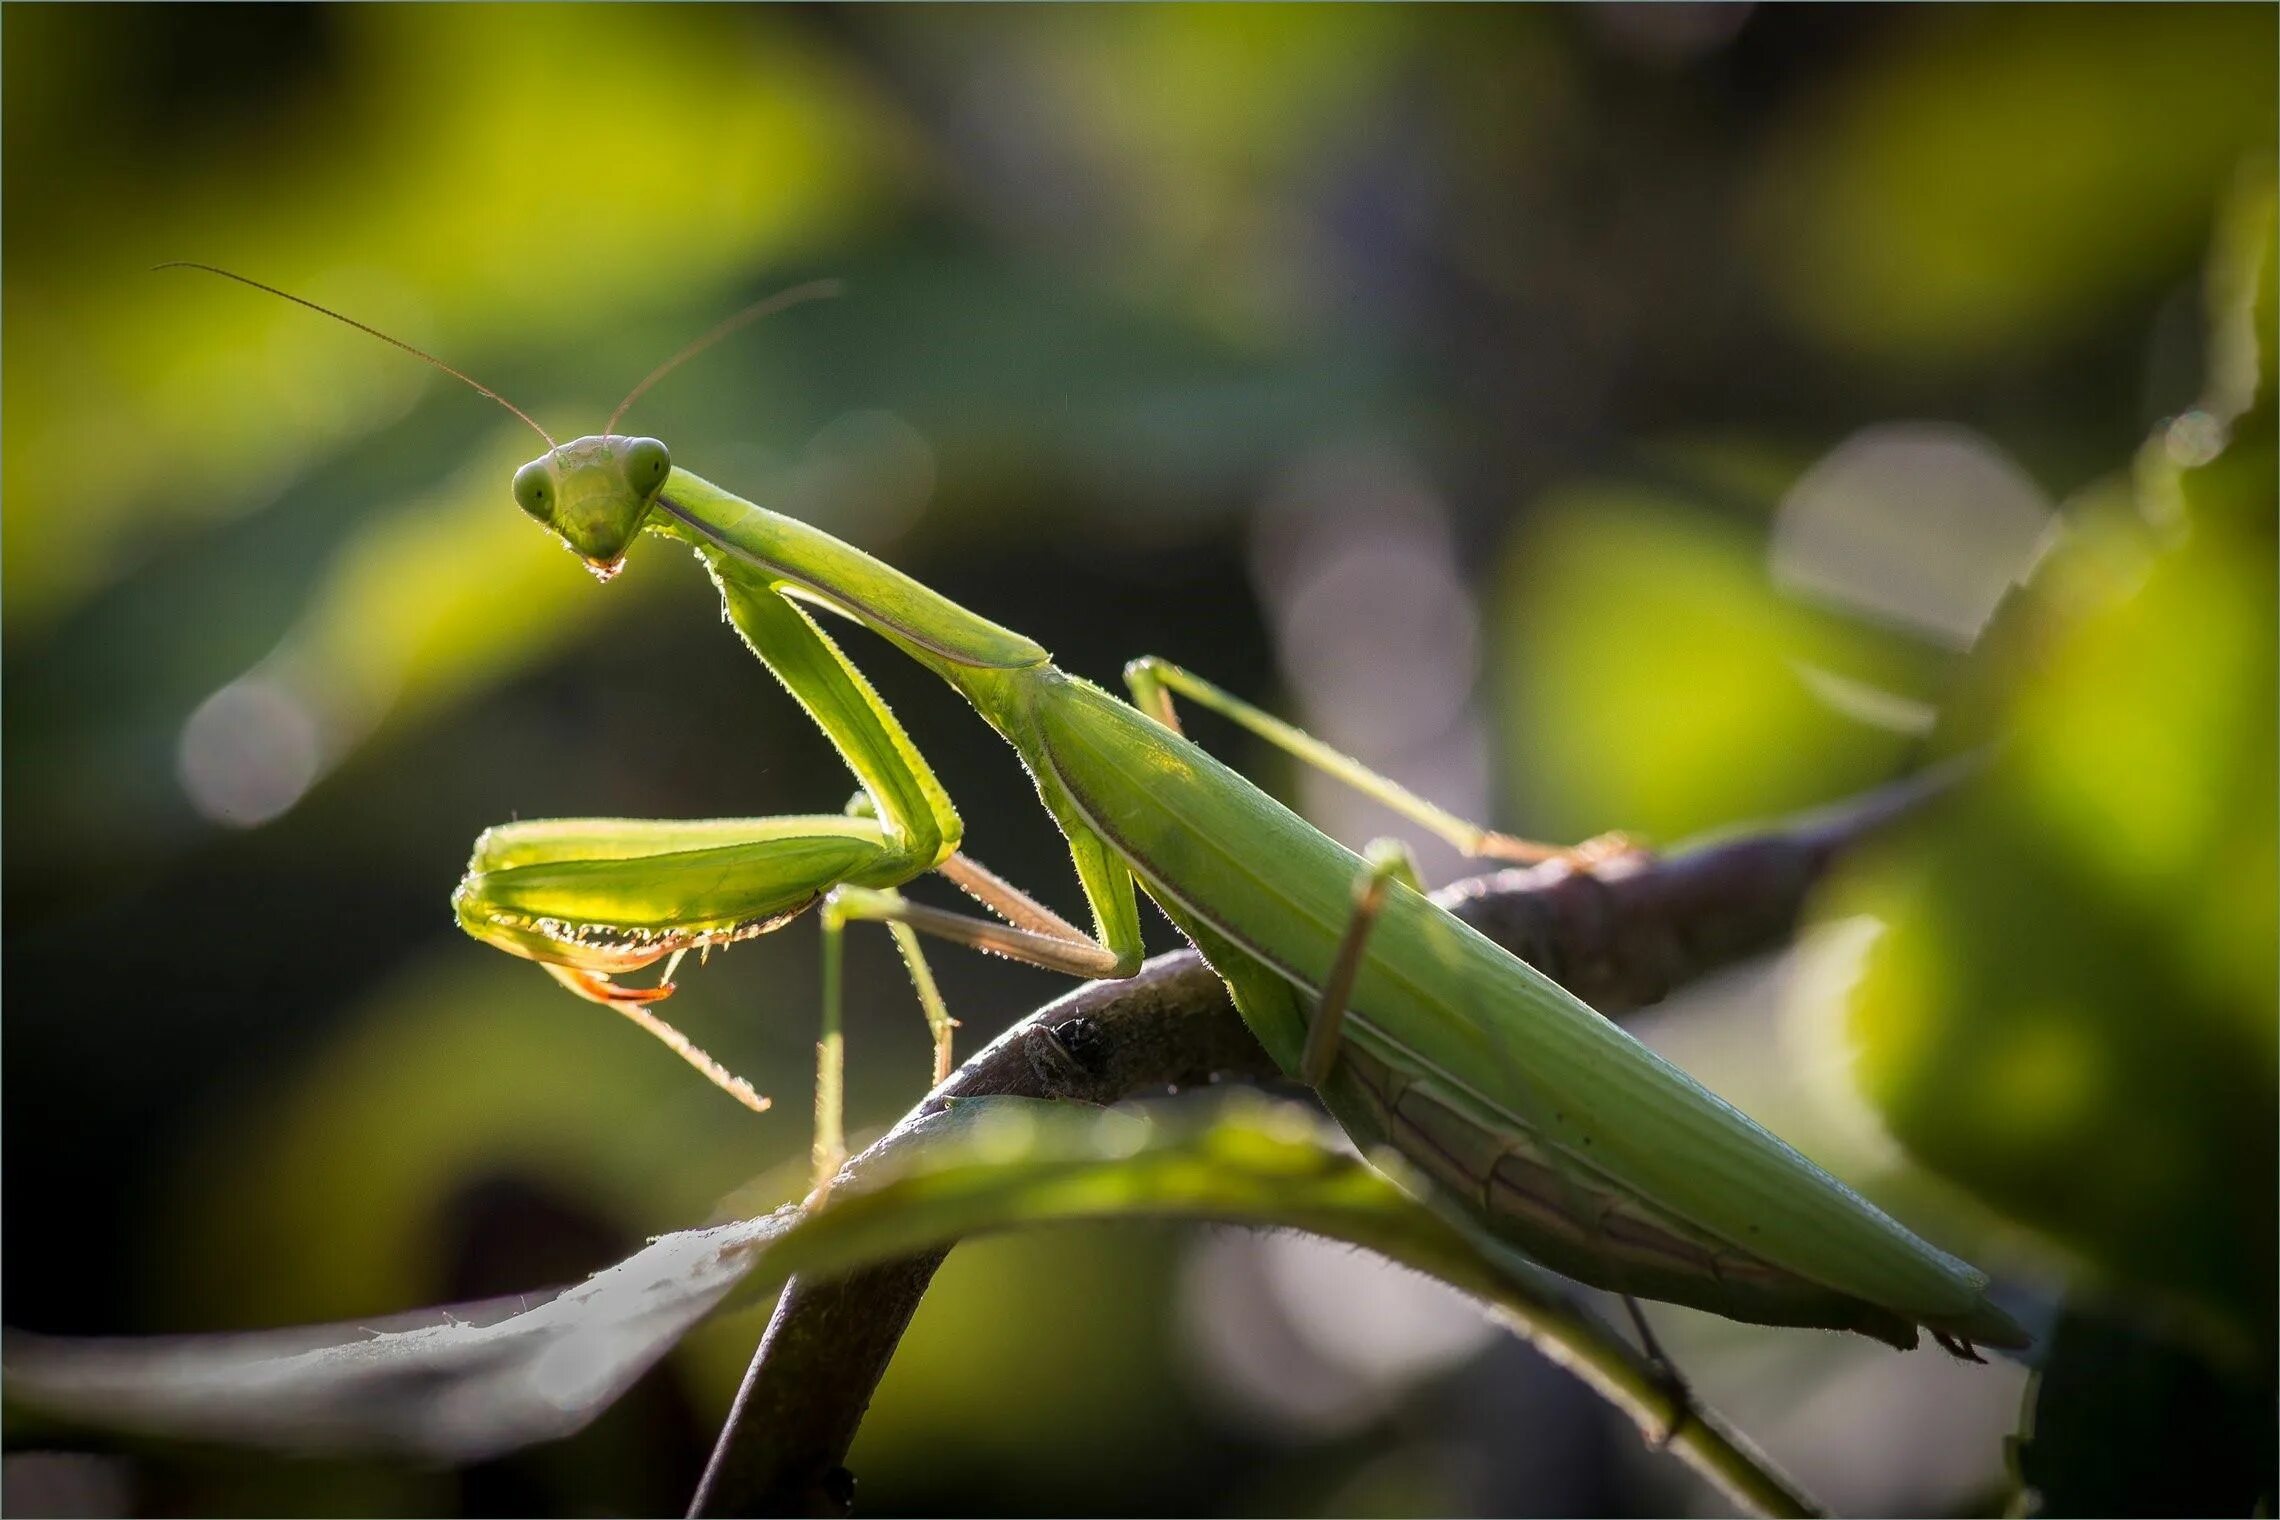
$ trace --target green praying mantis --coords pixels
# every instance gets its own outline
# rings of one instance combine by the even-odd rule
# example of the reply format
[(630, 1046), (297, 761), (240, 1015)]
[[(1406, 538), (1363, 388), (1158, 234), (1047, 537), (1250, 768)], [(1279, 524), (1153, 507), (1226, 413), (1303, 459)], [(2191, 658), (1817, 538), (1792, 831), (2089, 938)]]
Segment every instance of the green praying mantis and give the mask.
[[(1130, 702), (1058, 668), (1044, 649), (816, 527), (744, 500), (675, 465), (663, 441), (616, 431), (631, 404), (670, 369), (761, 314), (829, 291), (806, 285), (742, 311), (658, 367), (616, 408), (601, 433), (560, 443), (511, 402), (437, 359), (337, 312), (225, 270), (193, 265), (319, 311), (411, 352), (515, 412), (548, 446), (513, 476), (513, 501), (607, 581), (641, 531), (687, 544), (708, 572), (738, 633), (839, 752), (861, 790), (843, 814), (679, 821), (590, 818), (509, 823), (482, 833), (452, 903), (473, 937), (539, 964), (578, 996), (623, 1011), (750, 1108), (766, 1102), (655, 1015), (683, 956), (757, 936), (817, 908), (825, 945), (813, 1160), (818, 1198), (842, 1163), (840, 973), (845, 927), (879, 922), (903, 954), (934, 1037), (936, 1080), (949, 1072), (952, 1024), (919, 946), (922, 934), (1084, 978), (1127, 978), (1143, 960), (1138, 896), (1152, 899), (1224, 979), (1242, 1016), (1283, 1071), (1309, 1085), (1365, 1154), (1390, 1146), (1434, 1204), (1580, 1282), (1756, 1323), (1853, 1331), (1910, 1349), (1922, 1328), (1954, 1354), (2027, 1344), (2026, 1333), (1988, 1299), (1984, 1274), (1928, 1244), (1531, 967), (1432, 903), (1398, 840), (1349, 852), (1182, 735), (1175, 698), (1213, 710), (1476, 856), (1526, 862), (1624, 849), (1612, 839), (1569, 852), (1533, 845), (1460, 819), (1178, 666), (1144, 657), (1125, 668)], [(1082, 930), (964, 853), (961, 816), (910, 737), (813, 614), (852, 619), (957, 690), (1013, 748), (1066, 842), (1093, 924)], [(928, 873), (943, 876), (991, 915), (960, 914), (906, 898), (899, 889)], [(619, 979), (662, 961), (660, 979), (638, 987)]]

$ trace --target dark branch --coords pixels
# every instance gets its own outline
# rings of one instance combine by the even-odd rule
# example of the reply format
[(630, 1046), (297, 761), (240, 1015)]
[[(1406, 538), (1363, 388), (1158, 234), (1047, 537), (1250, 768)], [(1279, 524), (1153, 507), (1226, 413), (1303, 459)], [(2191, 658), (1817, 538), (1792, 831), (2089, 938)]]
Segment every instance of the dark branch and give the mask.
[[(1611, 1017), (1653, 1003), (1688, 981), (1788, 942), (1810, 891), (1840, 854), (1942, 792), (1953, 775), (1928, 774), (1787, 825), (1661, 858), (1626, 858), (1583, 873), (1559, 864), (1496, 873), (1453, 884), (1435, 897), (1453, 912)], [(842, 1465), (871, 1398), (945, 1251), (868, 1269), (841, 1280), (787, 1284), (690, 1507), (698, 1515), (786, 1514), (845, 1515), (851, 1508), (853, 1481)], [(1151, 959), (1130, 981), (1089, 983), (1026, 1017), (964, 1065), (904, 1118), (898, 1130), (955, 1098), (1006, 1094), (1101, 1103), (1214, 1080), (1274, 1080), (1280, 1075), (1233, 1010), (1223, 985), (1193, 951)]]

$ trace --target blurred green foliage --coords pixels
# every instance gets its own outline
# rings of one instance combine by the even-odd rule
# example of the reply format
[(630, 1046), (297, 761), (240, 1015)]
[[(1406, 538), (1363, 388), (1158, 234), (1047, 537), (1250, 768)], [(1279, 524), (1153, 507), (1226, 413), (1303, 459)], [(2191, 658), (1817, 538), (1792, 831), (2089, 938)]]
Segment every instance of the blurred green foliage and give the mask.
[(2052, 345), (2094, 323), (2116, 297), (2197, 253), (2212, 187), (2231, 173), (2244, 146), (2270, 140), (2269, 68), (2259, 22), (2221, 6), (2118, 6), (2068, 8), (2061, 23), (2000, 5), (1905, 27), (1879, 59), (1797, 120), (1763, 165), (1758, 206), (1770, 267), (1796, 320), (1878, 362), (1948, 367)]
[(1863, 1084), (1912, 1151), (2014, 1217), (2042, 1227), (2089, 1260), (2126, 1303), (2216, 1318), (2234, 1364), (2268, 1366), (2274, 1330), (2279, 1034), (2275, 1017), (2275, 672), (2272, 181), (2267, 168), (2244, 178), (2211, 280), (2214, 353), (2239, 353), (2245, 334), (2255, 385), (2216, 375), (2203, 405), (2164, 427), (2140, 453), (2134, 472), (2081, 513), (1975, 664), (1956, 709), (1959, 741), (1997, 744), (1996, 759), (1941, 827), (1863, 867), (1842, 902), (1887, 924), (1854, 1007)]
[(1775, 497), (1793, 473), (1768, 460), (1734, 469), (1700, 446), (1676, 456), (1709, 455), (1679, 478), (1699, 482), (1695, 489), (1637, 481), (1583, 481), (1549, 494), (1507, 546), (1500, 597), (1507, 750), (1528, 757), (1530, 814), (1550, 837), (1584, 837), (1616, 817), (1647, 838), (1669, 841), (1864, 789), (1905, 765), (1907, 740), (1849, 717), (1799, 678), (1800, 657), (1838, 667), (1883, 689), (1920, 692), (1936, 679), (1938, 659), (1880, 632), (1767, 593), (1763, 522), (1701, 511), (1702, 498), (1738, 474), (1744, 499)]
[[(2240, 389), (2272, 319), (2203, 336), (2202, 295), (2237, 302), (2250, 214), (2239, 165), (2274, 136), (2274, 15), (2256, 6), (1816, 9), (365, 7), (10, 7), (0, 15), (5, 432), (0, 439), (10, 1320), (59, 1331), (190, 1330), (364, 1314), (574, 1278), (802, 1152), (815, 964), (799, 928), (686, 978), (676, 1016), (780, 1102), (756, 1125), (615, 1024), (454, 933), (443, 901), (474, 832), (505, 817), (588, 812), (693, 816), (836, 806), (847, 778), (728, 635), (695, 573), (651, 548), (605, 594), (516, 516), (504, 482), (536, 440), (448, 379), (303, 311), (154, 262), (208, 258), (352, 311), (478, 375), (559, 432), (592, 425), (647, 368), (739, 303), (819, 272), (846, 276), (847, 299), (782, 317), (692, 364), (633, 414), (701, 474), (841, 531), (1098, 677), (1151, 650), (1291, 709), (1275, 577), (1244, 530), (1263, 500), (1322, 528), (1386, 504), (1288, 491), (1303, 461), (1388, 451), (1424, 483), (1479, 605), (1431, 610), (1478, 630), (1495, 822), (1545, 836), (1630, 827), (1664, 840), (1842, 796), (1967, 733), (2016, 736), (1960, 809), (1831, 898), (1889, 920), (1852, 1018), (1863, 1086), (1907, 1149), (2066, 1252), (2124, 1312), (2179, 1300), (2207, 1343), (2271, 1342), (2271, 398)], [(859, 1448), (867, 1494), (896, 1509), (995, 1512), (1387, 1504), (1431, 1471), (1442, 1508), (1669, 1509), (1687, 1501), (1503, 1350), (1369, 1427), (1294, 1436), (1177, 1393), (1210, 1376), (1163, 1326), (1186, 1291), (1181, 1241), (1067, 1236), (955, 1257)], [(1945, 419), (2032, 478), (2062, 527), (2034, 582), (1971, 648), (1798, 593), (1767, 566), (1797, 481), (1861, 428), (1921, 416)], [(141, 1507), (187, 1510), (674, 1508), (751, 1343), (750, 1319), (724, 1322), (580, 1441), (449, 1476), (146, 1456), (132, 1467)], [(1859, 1509), (1955, 1506), (2001, 1480), (1998, 1429), (1935, 1445), (1910, 1360), (1882, 1359), (1870, 1416), (1776, 1453), (1860, 1476)], [(1067, 871), (1008, 756), (961, 708), (865, 646), (854, 650), (942, 769), (991, 864), (1052, 895)], [(890, 957), (855, 955), (850, 1079), (857, 1122), (884, 1122), (917, 1092), (926, 1042)], [(226, 766), (289, 781), (272, 822), (233, 828), (193, 799), (184, 748), (202, 711)], [(941, 967), (967, 1049), (1056, 983), (959, 959)], [(1053, 1459), (1027, 1462), (1038, 1406), (990, 1392), (1024, 1346), (1057, 1368)], [(2236, 418), (2222, 453), (2177, 470), (2166, 425), (2196, 404)], [(1865, 1178), (1943, 1243), (1985, 1223), (1887, 1175)], [(1705, 1386), (1801, 1355), (1743, 1334), (1691, 1369)], [(1762, 1027), (1704, 1055), (1714, 1087), (1777, 1065)], [(1568, 1431), (1557, 1460), (1521, 1467), (1513, 1424)], [(1174, 1472), (1108, 1460), (1171, 1441), (1194, 1457)], [(2050, 1257), (2017, 1247), (1999, 1262), (2050, 1285)], [(1937, 735), (1859, 717), (1925, 710)], [(1834, 704), (1830, 677), (1891, 700)], [(1399, 603), (1341, 614), (1390, 629)]]

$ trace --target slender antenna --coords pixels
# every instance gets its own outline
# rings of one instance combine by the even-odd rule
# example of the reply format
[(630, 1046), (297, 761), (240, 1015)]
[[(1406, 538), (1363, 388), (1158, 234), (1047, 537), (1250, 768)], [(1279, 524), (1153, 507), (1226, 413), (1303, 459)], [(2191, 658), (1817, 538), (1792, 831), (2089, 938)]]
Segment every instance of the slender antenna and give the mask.
[(201, 270), (252, 287), (332, 318), (413, 355), (500, 404), (538, 432), (551, 448), (557, 447), (555, 440), (526, 413), (493, 390), (430, 354), (369, 325), (312, 301), (223, 268), (193, 261), (168, 261), (154, 266), (153, 271), (174, 268)]
[(834, 297), (842, 292), (844, 283), (837, 279), (821, 279), (796, 286), (756, 302), (725, 320), (657, 367), (632, 390), (611, 414), (603, 432), (605, 438), (613, 435), (617, 423), (634, 402), (668, 372), (742, 327), (763, 317), (811, 300)]

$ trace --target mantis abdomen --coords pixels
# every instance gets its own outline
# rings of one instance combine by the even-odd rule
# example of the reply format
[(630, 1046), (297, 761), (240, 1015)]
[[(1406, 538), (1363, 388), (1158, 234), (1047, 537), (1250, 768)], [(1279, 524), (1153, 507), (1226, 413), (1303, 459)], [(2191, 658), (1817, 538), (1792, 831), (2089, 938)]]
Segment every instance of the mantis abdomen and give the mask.
[[(1390, 1145), (1429, 1178), (1441, 1201), (1569, 1275), (1617, 1291), (1667, 1299), (1758, 1322), (1855, 1330), (1911, 1347), (1917, 1323), (1960, 1340), (2022, 1344), (2020, 1330), (1984, 1300), (1985, 1276), (1920, 1240), (1762, 1127), (1420, 894), (1398, 885), (1389, 894), (1353, 995), (1345, 1046), (1323, 1096), (1357, 1143)], [(1296, 1075), (1308, 1019), (1353, 911), (1352, 886), (1365, 864), (1203, 751), (1097, 688), (1055, 673), (1032, 701), (1046, 769), (1231, 985), (1244, 1016), (1284, 1069)]]

